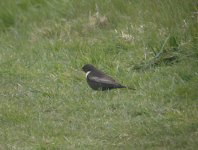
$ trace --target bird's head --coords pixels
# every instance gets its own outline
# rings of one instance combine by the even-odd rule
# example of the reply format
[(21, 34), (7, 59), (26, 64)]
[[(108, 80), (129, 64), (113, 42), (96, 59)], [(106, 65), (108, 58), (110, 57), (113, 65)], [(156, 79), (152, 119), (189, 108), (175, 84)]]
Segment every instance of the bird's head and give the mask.
[(87, 64), (83, 66), (82, 69), (85, 73), (86, 73), (95, 69), (95, 67), (94, 66), (90, 64)]

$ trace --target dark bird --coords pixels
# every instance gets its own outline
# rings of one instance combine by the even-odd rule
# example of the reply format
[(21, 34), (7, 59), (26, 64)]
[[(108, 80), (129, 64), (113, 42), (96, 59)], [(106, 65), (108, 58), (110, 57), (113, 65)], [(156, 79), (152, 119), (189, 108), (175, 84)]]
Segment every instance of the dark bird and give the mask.
[(82, 69), (86, 74), (86, 79), (90, 87), (94, 90), (100, 90), (104, 91), (105, 90), (109, 90), (117, 88), (127, 88), (127, 87), (122, 85), (118, 83), (112, 78), (101, 71), (97, 69), (92, 65), (91, 64), (87, 64), (83, 66)]

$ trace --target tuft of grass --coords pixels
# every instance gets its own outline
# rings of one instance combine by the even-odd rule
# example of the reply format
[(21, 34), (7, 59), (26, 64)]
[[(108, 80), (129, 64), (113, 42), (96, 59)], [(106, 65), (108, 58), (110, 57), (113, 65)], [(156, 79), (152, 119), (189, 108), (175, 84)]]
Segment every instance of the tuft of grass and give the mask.
[[(0, 149), (153, 149), (196, 149), (198, 145), (198, 108), (198, 84), (198, 44), (197, 37), (198, 32), (197, 5), (194, 0), (156, 1), (132, 1), (120, 0), (112, 1), (96, 0), (90, 1), (40, 0), (21, 0), (17, 1), (7, 0), (0, 0), (0, 21)], [(125, 85), (135, 87), (135, 91), (125, 89), (102, 92), (92, 91), (88, 86), (81, 68), (85, 63), (90, 63), (117, 79), (121, 83)]]

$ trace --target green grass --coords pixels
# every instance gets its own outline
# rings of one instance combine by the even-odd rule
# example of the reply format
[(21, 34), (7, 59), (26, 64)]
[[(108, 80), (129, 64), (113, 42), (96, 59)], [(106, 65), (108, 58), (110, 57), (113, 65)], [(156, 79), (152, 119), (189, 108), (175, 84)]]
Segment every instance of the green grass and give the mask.
[[(193, 0), (139, 1), (117, 0), (113, 1), (95, 0), (91, 1), (41, 0), (0, 0), (0, 21), (0, 149), (35, 149), (39, 150), (50, 149), (158, 149), (197, 149), (198, 143), (198, 30), (197, 2)], [(89, 88), (85, 80), (85, 76), (80, 69), (85, 63), (90, 63), (112, 76), (125, 85), (136, 87), (135, 91), (124, 89), (101, 92), (94, 91)]]

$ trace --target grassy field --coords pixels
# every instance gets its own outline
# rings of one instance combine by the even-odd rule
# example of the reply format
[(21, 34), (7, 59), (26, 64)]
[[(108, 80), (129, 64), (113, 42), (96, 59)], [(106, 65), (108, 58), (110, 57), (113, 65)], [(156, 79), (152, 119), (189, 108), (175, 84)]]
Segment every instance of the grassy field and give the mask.
[[(98, 0), (86, 1), (70, 0), (0, 0), (0, 21), (0, 150), (32, 150), (83, 149), (137, 149), (164, 150), (168, 149), (179, 150), (185, 149), (192, 150), (198, 148), (198, 12), (198, 3), (194, 0), (139, 0), (116, 0), (112, 1)], [(117, 79), (121, 83), (125, 85), (135, 87), (136, 91), (123, 89), (101, 92), (94, 91), (87, 86), (85, 75), (80, 68), (87, 63), (93, 64), (98, 68)]]

